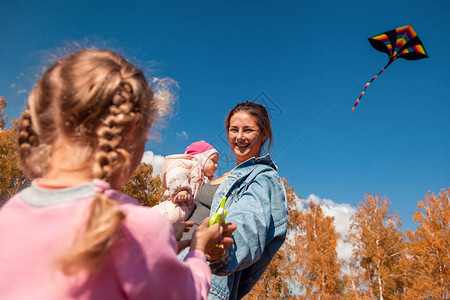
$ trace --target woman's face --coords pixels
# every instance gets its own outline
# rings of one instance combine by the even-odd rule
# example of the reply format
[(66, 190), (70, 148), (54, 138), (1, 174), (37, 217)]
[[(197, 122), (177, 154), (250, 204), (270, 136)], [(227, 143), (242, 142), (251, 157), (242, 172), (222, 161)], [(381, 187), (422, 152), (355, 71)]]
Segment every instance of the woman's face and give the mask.
[(254, 118), (249, 114), (244, 111), (239, 111), (230, 118), (230, 121), (228, 131), (228, 140), (237, 160), (237, 165), (253, 157), (259, 157), (264, 138)]

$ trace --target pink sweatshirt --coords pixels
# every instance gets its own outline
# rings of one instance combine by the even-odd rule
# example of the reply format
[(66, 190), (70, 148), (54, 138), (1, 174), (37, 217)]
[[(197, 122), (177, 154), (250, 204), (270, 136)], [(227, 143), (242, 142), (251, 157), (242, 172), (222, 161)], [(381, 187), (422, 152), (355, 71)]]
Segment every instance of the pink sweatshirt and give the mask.
[(112, 248), (111, 256), (101, 273), (89, 279), (87, 272), (80, 272), (77, 276), (67, 277), (59, 271), (56, 259), (70, 247), (81, 224), (86, 217), (95, 191), (109, 189), (108, 183), (96, 180), (92, 183), (62, 189), (52, 190), (39, 188), (34, 181), (31, 186), (10, 199), (0, 210), (0, 298), (5, 299), (202, 299), (207, 297), (211, 281), (211, 273), (203, 253), (194, 250), (181, 262), (177, 257), (177, 247), (172, 227), (169, 222), (153, 209), (140, 206), (135, 200), (113, 190), (106, 190), (105, 194), (119, 202), (122, 210), (126, 215), (123, 225), (123, 236)]

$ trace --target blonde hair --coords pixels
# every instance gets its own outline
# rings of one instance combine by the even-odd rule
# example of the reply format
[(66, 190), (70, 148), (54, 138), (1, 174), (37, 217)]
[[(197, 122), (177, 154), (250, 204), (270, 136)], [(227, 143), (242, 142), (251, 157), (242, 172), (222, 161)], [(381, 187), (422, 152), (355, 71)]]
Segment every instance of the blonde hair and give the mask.
[[(42, 76), (29, 96), (29, 104), (19, 123), (19, 156), (22, 169), (32, 179), (45, 175), (53, 147), (57, 141), (66, 141), (77, 148), (82, 161), (93, 160), (93, 177), (104, 180), (113, 186), (130, 173), (130, 159), (128, 151), (124, 146), (124, 140), (133, 124), (140, 122), (137, 134), (147, 134), (155, 116), (156, 106), (153, 94), (142, 72), (120, 55), (107, 50), (98, 50), (82, 49), (62, 58), (53, 64)], [(97, 193), (93, 200), (84, 233), (78, 238), (72, 248), (59, 259), (63, 272), (70, 274), (85, 266), (92, 271), (100, 271), (113, 244), (119, 236), (122, 221), (125, 217), (119, 208), (118, 203), (102, 193)]]

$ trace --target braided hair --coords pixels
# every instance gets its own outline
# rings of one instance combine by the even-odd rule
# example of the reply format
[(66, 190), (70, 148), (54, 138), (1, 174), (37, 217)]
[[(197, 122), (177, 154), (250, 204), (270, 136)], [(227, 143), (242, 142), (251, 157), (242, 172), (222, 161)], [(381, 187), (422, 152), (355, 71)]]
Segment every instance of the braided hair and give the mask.
[[(130, 147), (126, 147), (125, 139), (133, 124), (139, 123), (138, 134), (147, 134), (155, 116), (156, 106), (152, 92), (142, 72), (120, 55), (107, 50), (99, 50), (83, 49), (62, 58), (52, 65), (42, 76), (29, 96), (29, 105), (21, 117), (19, 125), (19, 155), (21, 167), (30, 178), (45, 177), (53, 148), (70, 145), (72, 153), (76, 153), (76, 161), (69, 161), (68, 164), (79, 165), (81, 161), (91, 165), (93, 177), (109, 182), (113, 188), (119, 188), (125, 176), (130, 175)], [(108, 198), (105, 194), (98, 192), (94, 198), (90, 207), (89, 217), (84, 232), (71, 248), (59, 259), (64, 273), (73, 273), (81, 267), (86, 267), (93, 271), (99, 271), (107, 258), (112, 245), (120, 235), (121, 222), (126, 217), (120, 210), (117, 202)]]

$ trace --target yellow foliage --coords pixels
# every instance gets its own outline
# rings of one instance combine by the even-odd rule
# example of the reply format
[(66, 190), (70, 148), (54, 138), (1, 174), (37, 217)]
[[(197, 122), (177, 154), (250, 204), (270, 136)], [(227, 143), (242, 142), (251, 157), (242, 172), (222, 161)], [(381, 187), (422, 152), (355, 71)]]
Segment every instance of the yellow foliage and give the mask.
[(418, 222), (418, 226), (415, 231), (407, 231), (408, 241), (408, 253), (410, 257), (411, 264), (410, 277), (411, 282), (406, 294), (408, 299), (450, 299), (450, 188), (442, 190), (437, 196), (431, 193), (427, 195), (425, 201), (420, 201), (418, 205), (419, 211), (414, 213), (414, 221)]
[(30, 184), (30, 181), (20, 169), (17, 164), (18, 160), (17, 153), (17, 127), (15, 119), (12, 122), (12, 126), (8, 129), (6, 125), (8, 121), (8, 116), (4, 115), (4, 110), (6, 107), (7, 103), (4, 97), (0, 97), (0, 170), (1, 168), (0, 177), (0, 206), (2, 205), (13, 195)]
[(352, 243), (353, 247), (352, 265), (361, 274), (362, 278), (361, 286), (365, 287), (365, 295), (371, 299), (403, 299), (402, 295), (405, 286), (407, 265), (404, 236), (400, 230), (401, 222), (397, 213), (388, 211), (390, 201), (385, 197), (366, 195), (365, 202), (359, 202), (357, 212), (352, 216), (349, 236), (348, 241)]
[(159, 176), (153, 177), (152, 176), (153, 167), (149, 164), (141, 163), (135, 171), (130, 179), (127, 183), (121, 190), (121, 192), (130, 196), (134, 198), (140, 202), (144, 206), (149, 206), (151, 207), (157, 204), (162, 200), (164, 191)]
[(308, 206), (298, 217), (295, 221), (298, 225), (299, 231), (295, 238), (296, 244), (296, 263), (299, 271), (297, 277), (299, 284), (300, 282), (302, 292), (300, 298), (303, 299), (336, 299), (342, 296), (344, 291), (341, 273), (341, 263), (337, 256), (336, 248), (339, 235), (335, 229), (333, 217), (325, 216), (320, 205), (313, 202), (309, 202)]
[(298, 200), (293, 187), (287, 188), (286, 180), (284, 179), (288, 202), (289, 223), (287, 240), (276, 254), (261, 278), (245, 299), (344, 299), (345, 282), (341, 273), (341, 263), (337, 257), (336, 247), (339, 235), (335, 230), (332, 217), (328, 217), (323, 214), (320, 205), (311, 202), (306, 210), (299, 210)]

